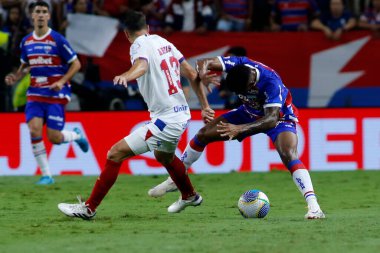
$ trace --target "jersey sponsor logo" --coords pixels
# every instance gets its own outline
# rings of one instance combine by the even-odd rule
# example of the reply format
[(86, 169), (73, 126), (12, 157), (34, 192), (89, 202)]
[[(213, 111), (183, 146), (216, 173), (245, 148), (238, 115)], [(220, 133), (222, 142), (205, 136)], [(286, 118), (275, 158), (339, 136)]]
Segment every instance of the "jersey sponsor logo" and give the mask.
[(30, 59), (29, 62), (30, 65), (48, 65), (53, 64), (53, 59), (51, 57), (45, 58), (44, 58), (40, 56), (38, 58)]
[(56, 121), (63, 122), (63, 118), (58, 116), (49, 115), (48, 118), (48, 119)]
[(162, 47), (158, 49), (158, 53), (161, 55), (171, 52), (171, 50), (172, 50), (170, 45), (168, 45), (163, 47)]
[(178, 113), (176, 112), (187, 111), (188, 110), (188, 106), (186, 105), (182, 105), (178, 106), (174, 106), (174, 112), (175, 112)]

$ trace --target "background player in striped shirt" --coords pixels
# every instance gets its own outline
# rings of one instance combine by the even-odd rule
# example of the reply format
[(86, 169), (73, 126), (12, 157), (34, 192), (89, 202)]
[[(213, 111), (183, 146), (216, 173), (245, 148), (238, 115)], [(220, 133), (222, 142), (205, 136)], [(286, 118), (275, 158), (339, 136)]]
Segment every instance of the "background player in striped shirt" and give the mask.
[(31, 76), (31, 84), (27, 91), (27, 104), (25, 109), (26, 119), (31, 136), (31, 141), (34, 155), (38, 165), (41, 170), (42, 176), (37, 184), (50, 184), (54, 183), (49, 166), (45, 147), (42, 135), (43, 125), (47, 124), (47, 136), (50, 142), (54, 144), (60, 144), (75, 141), (84, 152), (88, 151), (88, 143), (78, 128), (73, 131), (63, 130), (65, 123), (65, 105), (70, 101), (70, 86), (69, 81), (76, 72), (80, 69), (81, 65), (76, 54), (64, 37), (58, 33), (50, 29), (48, 25), (50, 17), (49, 5), (45, 2), (39, 1), (34, 4), (32, 16), (35, 31), (23, 38), (20, 46), (21, 50), (21, 65), (16, 73), (7, 75), (5, 80), (8, 85), (12, 85), (22, 78), (26, 73), (30, 72)]
[(145, 17), (142, 13), (132, 11), (127, 14), (125, 23), (126, 27), (125, 34), (131, 44), (130, 51), (132, 66), (128, 71), (114, 78), (114, 84), (127, 87), (128, 82), (136, 79), (141, 93), (148, 107), (150, 113), (151, 121), (135, 130), (112, 146), (107, 155), (107, 159), (104, 169), (97, 180), (90, 196), (86, 202), (77, 204), (59, 203), (58, 208), (68, 216), (89, 219), (95, 216), (97, 208), (117, 179), (122, 162), (130, 157), (151, 151), (153, 151), (156, 158), (167, 170), (181, 192), (181, 197), (168, 208), (168, 212), (174, 213), (179, 212), (189, 206), (197, 206), (201, 204), (203, 198), (195, 192), (182, 162), (174, 155), (180, 137), (187, 127), (190, 116), (190, 111), (184, 93), (181, 88), (180, 75), (188, 78), (200, 101), (204, 122), (210, 122), (214, 116), (214, 112), (209, 106), (202, 86), (196, 72), (187, 62), (182, 54), (172, 43), (157, 35), (150, 35)]
[[(218, 86), (218, 82), (215, 78), (216, 74), (209, 75), (209, 71), (227, 71), (226, 83), (227, 87), (238, 95), (243, 105), (218, 117), (200, 129), (187, 146), (182, 156), (182, 160), (186, 168), (190, 168), (193, 163), (200, 157), (207, 144), (217, 141), (223, 141), (235, 139), (240, 141), (249, 136), (260, 133), (265, 133), (270, 137), (282, 161), (292, 175), (294, 182), (304, 197), (308, 205), (308, 211), (304, 218), (311, 219), (324, 218), (325, 216), (317, 201), (309, 173), (303, 163), (299, 160), (297, 148), (298, 139), (296, 130), (297, 114), (297, 109), (292, 103), (292, 97), (290, 92), (283, 83), (280, 77), (274, 70), (263, 64), (245, 57), (230, 56), (232, 57), (218, 57), (199, 60), (197, 64), (199, 75), (204, 84), (214, 83)], [(167, 192), (176, 189), (170, 177), (150, 191), (150, 195), (154, 197), (162, 196)]]

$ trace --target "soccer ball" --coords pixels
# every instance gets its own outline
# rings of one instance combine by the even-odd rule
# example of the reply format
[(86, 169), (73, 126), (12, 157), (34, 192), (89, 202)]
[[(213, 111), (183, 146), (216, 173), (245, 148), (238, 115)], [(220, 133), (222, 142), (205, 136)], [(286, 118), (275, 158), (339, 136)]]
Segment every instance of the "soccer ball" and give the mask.
[(238, 202), (238, 208), (242, 216), (246, 218), (264, 218), (268, 213), (270, 209), (270, 205), (269, 200), (265, 193), (259, 190), (255, 189), (248, 191), (241, 195)]

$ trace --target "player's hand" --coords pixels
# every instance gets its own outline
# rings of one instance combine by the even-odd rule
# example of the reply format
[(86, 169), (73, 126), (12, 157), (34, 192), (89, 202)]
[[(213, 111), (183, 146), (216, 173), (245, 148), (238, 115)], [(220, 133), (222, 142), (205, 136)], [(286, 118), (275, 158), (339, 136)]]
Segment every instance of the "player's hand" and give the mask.
[(14, 85), (16, 81), (16, 79), (17, 79), (15, 74), (11, 73), (12, 74), (8, 74), (5, 78), (5, 83), (8, 85)]
[(126, 87), (127, 87), (127, 78), (123, 75), (118, 75), (120, 76), (115, 76), (113, 80), (114, 85), (122, 85)]
[(60, 80), (58, 81), (53, 83), (49, 88), (50, 89), (58, 92), (58, 91), (62, 90), (62, 89), (64, 85), (66, 83)]
[(215, 113), (215, 111), (209, 107), (205, 108), (201, 111), (202, 118), (204, 123), (206, 124), (210, 122), (214, 119)]
[(211, 89), (209, 85), (212, 84), (217, 85), (215, 86), (220, 86), (220, 80), (217, 74), (215, 73), (210, 74), (210, 70), (207, 70), (207, 71), (203, 73), (201, 72), (200, 71), (199, 76), (201, 80), (201, 81), (207, 88), (210, 93), (211, 91)]
[(241, 126), (223, 122), (219, 122), (217, 125), (217, 132), (221, 134), (219, 135), (222, 137), (228, 137), (230, 141), (231, 140), (235, 138), (240, 134), (241, 134)]

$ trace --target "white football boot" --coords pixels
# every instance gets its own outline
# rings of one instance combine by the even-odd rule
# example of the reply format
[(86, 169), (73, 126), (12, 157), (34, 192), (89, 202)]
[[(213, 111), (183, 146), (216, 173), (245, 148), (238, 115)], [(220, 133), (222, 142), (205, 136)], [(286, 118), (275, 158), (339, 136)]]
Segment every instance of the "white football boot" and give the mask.
[(313, 211), (309, 208), (308, 207), (308, 211), (305, 216), (305, 219), (324, 219), (325, 217), (325, 215), (321, 209), (319, 209), (315, 211)]
[(158, 185), (152, 188), (148, 191), (148, 195), (152, 197), (161, 197), (165, 195), (166, 193), (176, 191), (178, 190), (177, 186), (171, 178), (172, 177), (168, 177), (167, 179)]
[(203, 199), (201, 195), (197, 194), (196, 195), (189, 198), (185, 200), (182, 200), (181, 196), (178, 200), (168, 207), (168, 212), (171, 213), (176, 213), (180, 212), (189, 206), (198, 206), (202, 203)]
[(85, 203), (84, 201), (83, 203), (79, 195), (77, 198), (79, 202), (78, 204), (72, 204), (62, 203), (58, 204), (58, 209), (66, 215), (70, 217), (74, 217), (81, 218), (85, 220), (88, 220), (92, 218), (96, 215), (96, 211), (92, 212)]

